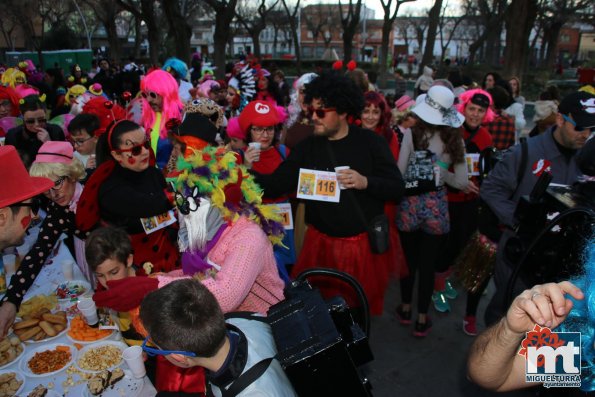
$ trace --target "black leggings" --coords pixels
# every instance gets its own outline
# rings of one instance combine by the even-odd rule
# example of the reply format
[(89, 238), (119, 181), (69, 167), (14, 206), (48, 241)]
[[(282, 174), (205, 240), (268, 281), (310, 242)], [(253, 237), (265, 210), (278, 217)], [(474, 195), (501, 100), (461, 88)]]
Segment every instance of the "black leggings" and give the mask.
[(400, 236), (403, 249), (409, 268), (409, 275), (401, 280), (401, 294), (402, 302), (409, 305), (412, 301), (413, 289), (415, 282), (416, 272), (419, 272), (418, 297), (418, 313), (426, 314), (428, 310), (434, 286), (434, 275), (436, 263), (441, 250), (445, 235), (433, 235), (420, 231), (413, 232), (400, 232)]
[(483, 293), (489, 284), (490, 278), (489, 278), (474, 292), (467, 292), (466, 316), (471, 316), (475, 317), (476, 315), (478, 306)]

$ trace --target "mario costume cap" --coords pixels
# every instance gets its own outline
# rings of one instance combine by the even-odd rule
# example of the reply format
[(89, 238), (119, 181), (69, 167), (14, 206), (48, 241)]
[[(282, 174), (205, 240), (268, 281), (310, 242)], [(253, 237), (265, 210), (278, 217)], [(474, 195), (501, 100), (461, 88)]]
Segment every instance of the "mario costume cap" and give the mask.
[(586, 92), (578, 91), (580, 92), (575, 92), (564, 97), (558, 107), (558, 112), (565, 115), (570, 115), (578, 129), (586, 129), (595, 127), (595, 96)]
[(0, 148), (0, 180), (3, 181), (0, 191), (0, 209), (28, 199), (50, 189), (54, 184), (52, 180), (42, 177), (31, 177), (27, 172), (16, 150), (13, 146), (4, 146)]
[(276, 107), (269, 102), (258, 100), (248, 103), (242, 111), (238, 119), (241, 130), (246, 133), (251, 125), (262, 127), (266, 127), (273, 126), (281, 122)]

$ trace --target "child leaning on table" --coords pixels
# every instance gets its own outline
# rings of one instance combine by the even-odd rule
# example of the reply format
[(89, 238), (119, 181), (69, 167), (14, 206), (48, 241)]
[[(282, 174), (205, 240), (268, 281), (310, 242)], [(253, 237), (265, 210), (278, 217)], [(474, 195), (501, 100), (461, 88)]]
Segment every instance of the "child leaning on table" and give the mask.
[[(129, 295), (130, 303), (139, 302), (147, 293), (172, 280), (162, 273), (145, 276), (137, 276), (137, 267), (134, 263), (133, 252), (129, 236), (124, 230), (113, 227), (103, 227), (93, 231), (86, 240), (85, 253), (90, 269), (97, 279), (97, 289), (109, 289), (108, 281), (115, 282), (131, 277), (135, 277), (135, 282), (129, 289)], [(205, 391), (204, 371), (200, 368), (183, 369), (174, 366), (161, 357), (157, 357), (155, 364), (155, 387), (160, 391), (189, 393), (187, 395), (199, 395)], [(128, 305), (132, 309), (118, 312), (119, 325), (124, 341), (129, 345), (141, 345), (146, 336), (146, 332), (139, 319), (139, 306)], [(150, 360), (146, 364), (150, 368), (154, 361)]]

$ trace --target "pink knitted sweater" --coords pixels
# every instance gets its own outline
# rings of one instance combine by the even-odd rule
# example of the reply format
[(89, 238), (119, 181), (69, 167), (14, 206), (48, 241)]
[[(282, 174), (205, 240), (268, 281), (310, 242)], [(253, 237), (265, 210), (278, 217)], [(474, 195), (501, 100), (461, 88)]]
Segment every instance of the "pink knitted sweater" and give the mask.
[[(279, 276), (271, 244), (266, 235), (259, 226), (245, 217), (241, 217), (238, 221), (224, 231), (218, 242), (208, 254), (209, 261), (221, 267), (215, 278), (203, 280), (203, 284), (213, 293), (225, 313), (233, 311), (251, 311), (266, 314), (270, 306), (284, 299), (283, 292), (284, 284)], [(183, 275), (182, 270), (177, 270), (158, 277), (160, 288), (178, 279), (189, 277)]]

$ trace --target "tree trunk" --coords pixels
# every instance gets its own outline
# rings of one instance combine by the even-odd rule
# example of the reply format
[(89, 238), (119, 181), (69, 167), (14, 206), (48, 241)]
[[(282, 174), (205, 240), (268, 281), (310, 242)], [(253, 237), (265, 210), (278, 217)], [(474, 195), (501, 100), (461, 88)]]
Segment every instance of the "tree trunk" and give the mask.
[(104, 28), (105, 26), (108, 41), (111, 59), (119, 61), (121, 57), (121, 47), (117, 33), (117, 28), (115, 18), (108, 18), (104, 21)]
[(165, 0), (161, 3), (170, 26), (170, 30), (173, 34), (175, 43), (176, 58), (177, 57), (187, 63), (190, 63), (191, 47), (190, 42), (192, 34), (192, 30), (186, 19), (181, 13), (178, 1)]
[(253, 51), (255, 57), (259, 59), (261, 58), (261, 53), (259, 36), (261, 31), (251, 31), (251, 36), (254, 48)]
[(513, 0), (507, 11), (506, 20), (506, 44), (504, 72), (505, 76), (522, 76), (526, 63), (529, 45), (528, 41), (531, 30), (537, 16), (537, 0)]
[(341, 17), (341, 22), (343, 29), (343, 35), (342, 33), (344, 55), (343, 57), (345, 64), (352, 60), (353, 44), (353, 39), (360, 21), (360, 15), (362, 3), (362, 0), (357, 0), (356, 5), (352, 4), (352, 0), (350, 0), (346, 18), (343, 17), (343, 12), (342, 5), (339, 1), (339, 10)]
[(287, 0), (281, 0), (289, 21), (290, 27), (292, 34), (292, 38), (295, 50), (297, 65), (296, 64), (298, 76), (301, 75), (301, 51), (299, 42), (298, 29), (299, 30), (297, 13), (301, 12), (300, 8), (300, 0), (296, 2), (294, 10), (294, 14), (292, 15), (287, 4)]
[(379, 60), (380, 64), (379, 75), (379, 81), (378, 83), (380, 88), (385, 88), (387, 79), (387, 62), (389, 51), (389, 43), (390, 33), (393, 27), (394, 20), (387, 19), (385, 18), (382, 29), (382, 37)]
[(226, 47), (230, 33), (229, 28), (234, 17), (237, 0), (230, 0), (226, 2), (222, 2), (214, 0), (206, 0), (207, 4), (215, 11), (214, 53), (214, 58), (215, 74), (218, 79), (223, 79), (225, 76)]
[(548, 70), (551, 70), (557, 62), (557, 46), (560, 34), (561, 29), (563, 24), (559, 22), (555, 22), (550, 25), (547, 42), (547, 46), (546, 61), (545, 65)]
[(440, 14), (442, 7), (443, 0), (435, 0), (435, 2), (429, 13), (428, 18), (429, 19), (428, 26), (428, 31), (426, 41), (425, 48), (419, 70), (423, 70), (423, 66), (429, 65), (433, 63), (434, 56), (433, 52), (439, 20)]
[(135, 16), (134, 20), (135, 22), (135, 31), (134, 52), (134, 56), (137, 60), (140, 56), (140, 52), (142, 40), (142, 34), (141, 30), (142, 24), (141, 25), (142, 20), (139, 18)]

